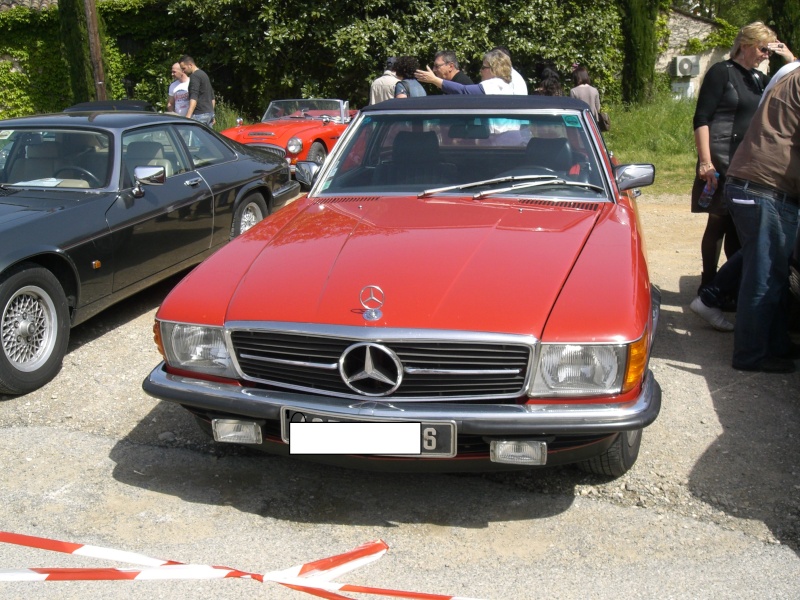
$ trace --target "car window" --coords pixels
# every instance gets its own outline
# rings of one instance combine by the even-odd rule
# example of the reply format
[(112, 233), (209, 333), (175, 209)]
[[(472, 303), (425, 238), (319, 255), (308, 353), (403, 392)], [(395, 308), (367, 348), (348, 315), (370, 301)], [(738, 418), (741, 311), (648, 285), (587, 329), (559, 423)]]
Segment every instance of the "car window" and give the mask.
[(194, 168), (200, 168), (233, 160), (236, 154), (227, 146), (210, 131), (202, 127), (189, 124), (183, 125), (175, 126), (188, 149)]
[(167, 177), (186, 172), (189, 169), (178, 142), (170, 128), (165, 126), (134, 129), (123, 134), (122, 141), (123, 154), (122, 161), (122, 188), (132, 187), (134, 180), (134, 168), (141, 166), (161, 166), (165, 168), (165, 172)]
[[(456, 114), (430, 113), (365, 115), (348, 137), (341, 153), (337, 153), (319, 188), (322, 192), (341, 193), (418, 193), (436, 188), (465, 185), (471, 191), (476, 182), (499, 178), (530, 183), (551, 179), (563, 182), (555, 185), (520, 186), (506, 193), (518, 196), (528, 194), (601, 200), (609, 198), (593, 146), (580, 113), (563, 111), (558, 113), (504, 114)], [(478, 185), (473, 193), (483, 191)], [(451, 193), (465, 193), (455, 188)]]
[(73, 188), (84, 188), (93, 189), (106, 187), (109, 182), (113, 155), (110, 137), (107, 133), (94, 130), (52, 128), (46, 129), (0, 130), (0, 173), (4, 184), (17, 186)]

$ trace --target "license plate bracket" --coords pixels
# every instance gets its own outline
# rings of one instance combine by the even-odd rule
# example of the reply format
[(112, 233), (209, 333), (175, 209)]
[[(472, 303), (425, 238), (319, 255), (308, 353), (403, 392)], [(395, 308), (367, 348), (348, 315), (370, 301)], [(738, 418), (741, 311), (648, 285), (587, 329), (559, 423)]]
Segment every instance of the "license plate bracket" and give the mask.
[[(420, 453), (412, 455), (386, 455), (390, 456), (409, 456), (419, 458), (451, 458), (456, 456), (457, 429), (454, 421), (435, 421), (420, 420), (420, 430)], [(290, 443), (289, 434), (290, 429), (289, 425), (293, 422), (330, 422), (359, 423), (382, 422), (408, 422), (404, 420), (398, 420), (362, 417), (343, 416), (339, 414), (313, 410), (298, 409), (293, 407), (281, 407), (281, 438), (286, 444)]]

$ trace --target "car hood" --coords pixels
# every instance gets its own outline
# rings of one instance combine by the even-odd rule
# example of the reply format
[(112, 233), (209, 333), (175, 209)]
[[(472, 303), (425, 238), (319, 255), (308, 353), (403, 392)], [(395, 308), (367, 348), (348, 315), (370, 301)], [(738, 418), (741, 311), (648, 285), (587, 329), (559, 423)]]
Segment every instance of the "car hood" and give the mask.
[(301, 135), (304, 131), (333, 126), (332, 122), (325, 126), (322, 121), (308, 118), (285, 118), (254, 124), (231, 128), (221, 132), (226, 136), (242, 143), (269, 143), (284, 146), (291, 137)]
[(51, 195), (45, 198), (41, 192), (26, 190), (17, 190), (9, 189), (2, 192), (8, 195), (0, 196), (0, 228), (4, 229), (9, 226), (16, 226), (24, 222), (62, 210), (73, 202), (69, 201), (65, 202), (62, 198), (56, 198)]
[[(512, 202), (394, 198), (332, 198), (306, 201), (306, 207), (277, 231), (270, 227), (255, 230), (246, 243), (267, 238), (234, 289), (220, 291), (231, 294), (224, 321), (278, 321), (407, 328), (467, 329), (540, 335), (550, 312), (602, 210), (602, 204), (543, 202), (540, 206)], [(378, 286), (386, 296), (380, 320), (365, 321), (360, 296), (364, 286)]]

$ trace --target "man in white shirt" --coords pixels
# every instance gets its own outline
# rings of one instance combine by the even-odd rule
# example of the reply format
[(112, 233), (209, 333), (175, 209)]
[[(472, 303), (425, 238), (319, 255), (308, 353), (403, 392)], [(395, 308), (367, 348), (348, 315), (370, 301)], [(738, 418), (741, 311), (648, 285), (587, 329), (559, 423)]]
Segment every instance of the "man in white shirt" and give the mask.
[(189, 107), (189, 94), (188, 89), (190, 78), (181, 69), (179, 63), (175, 63), (172, 67), (171, 71), (174, 81), (169, 85), (168, 95), (167, 112), (172, 112), (185, 117)]
[(396, 57), (389, 57), (386, 62), (383, 75), (372, 82), (370, 89), (370, 105), (390, 99), (394, 98), (395, 94), (394, 90), (396, 85), (400, 80), (395, 73), (395, 67)]

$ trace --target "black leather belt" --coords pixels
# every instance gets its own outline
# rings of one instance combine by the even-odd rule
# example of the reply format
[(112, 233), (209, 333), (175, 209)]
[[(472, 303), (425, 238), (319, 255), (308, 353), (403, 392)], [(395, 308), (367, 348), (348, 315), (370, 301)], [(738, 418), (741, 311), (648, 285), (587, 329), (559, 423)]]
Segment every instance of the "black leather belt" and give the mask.
[(742, 187), (745, 192), (749, 190), (753, 193), (771, 198), (775, 200), (788, 202), (800, 207), (800, 199), (787, 193), (765, 185), (755, 183), (751, 181), (733, 177), (727, 177), (726, 182)]

